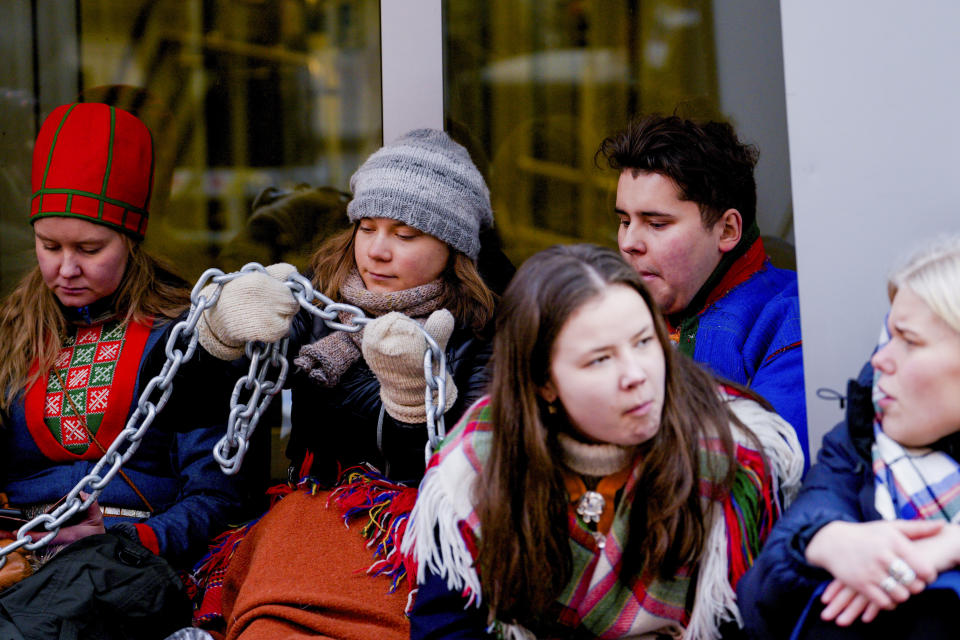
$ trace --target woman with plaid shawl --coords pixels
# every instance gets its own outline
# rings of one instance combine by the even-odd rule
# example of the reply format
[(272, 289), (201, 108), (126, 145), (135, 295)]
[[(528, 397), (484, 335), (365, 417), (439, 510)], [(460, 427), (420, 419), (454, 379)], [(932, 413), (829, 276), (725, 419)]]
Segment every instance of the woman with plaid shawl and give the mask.
[(865, 637), (934, 638), (956, 637), (955, 611), (960, 578), (960, 474), (960, 242), (960, 237), (931, 243), (892, 275), (887, 286), (892, 303), (877, 350), (857, 380), (849, 384), (847, 419), (825, 436), (818, 463), (810, 470), (798, 499), (773, 531), (755, 566), (737, 588), (748, 629), (754, 637), (861, 638)]
[(497, 318), (490, 394), (473, 405), (430, 460), (402, 545), (409, 572), (419, 583), (411, 614), (411, 638), (628, 638), (655, 637), (716, 638), (738, 633), (739, 618), (733, 588), (754, 557), (780, 511), (780, 499), (798, 485), (804, 459), (792, 427), (742, 389), (722, 384), (670, 346), (663, 319), (642, 283), (641, 277), (612, 250), (590, 245), (556, 246), (528, 259), (505, 292)]

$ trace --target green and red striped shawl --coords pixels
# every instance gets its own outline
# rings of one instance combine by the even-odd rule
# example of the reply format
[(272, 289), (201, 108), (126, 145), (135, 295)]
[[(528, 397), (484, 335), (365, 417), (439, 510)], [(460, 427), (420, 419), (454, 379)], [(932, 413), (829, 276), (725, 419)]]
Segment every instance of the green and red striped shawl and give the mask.
[[(752, 400), (721, 393), (734, 413), (757, 435), (765, 451), (762, 455), (739, 429), (735, 428), (738, 467), (733, 491), (711, 509), (707, 541), (698, 567), (685, 567), (670, 580), (658, 579), (650, 568), (625, 582), (617, 574), (628, 537), (628, 523), (638, 478), (637, 466), (627, 481), (603, 550), (571, 510), (568, 522), (574, 575), (558, 599), (560, 624), (587, 632), (596, 638), (626, 638), (656, 632), (689, 638), (715, 638), (718, 625), (724, 620), (739, 620), (733, 588), (755, 557), (782, 508), (777, 495), (791, 495), (799, 485), (803, 465), (801, 449), (792, 428), (776, 414), (765, 410)], [(446, 579), (449, 587), (461, 591), (475, 607), (482, 604), (482, 587), (474, 566), (476, 542), (483, 534), (472, 501), (472, 487), (489, 455), (492, 437), (489, 398), (480, 399), (464, 416), (430, 461), (401, 547), (409, 567), (416, 567), (418, 582), (424, 578), (426, 569)], [(718, 440), (700, 442), (701, 492), (706, 505), (715, 494), (715, 479), (724, 476), (730, 462)], [(533, 638), (526, 629), (495, 622), (492, 626), (502, 638)], [(773, 476), (764, 467), (764, 453), (773, 471)]]

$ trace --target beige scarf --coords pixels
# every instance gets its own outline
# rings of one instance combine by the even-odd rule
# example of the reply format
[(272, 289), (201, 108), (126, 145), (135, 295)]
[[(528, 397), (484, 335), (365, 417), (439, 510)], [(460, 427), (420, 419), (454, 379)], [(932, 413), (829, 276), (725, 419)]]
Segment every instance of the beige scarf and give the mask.
[[(358, 272), (355, 268), (339, 291), (342, 301), (358, 307), (373, 317), (378, 317), (392, 311), (400, 312), (423, 324), (429, 314), (440, 308), (441, 298), (445, 287), (443, 281), (439, 279), (417, 287), (396, 292), (378, 293), (367, 290)], [(359, 332), (334, 331), (312, 344), (303, 346), (294, 362), (299, 367), (307, 371), (310, 377), (323, 386), (332, 387), (337, 385), (342, 375), (360, 358), (363, 333), (362, 328)], [(353, 315), (340, 311), (339, 318), (341, 322), (348, 323)]]

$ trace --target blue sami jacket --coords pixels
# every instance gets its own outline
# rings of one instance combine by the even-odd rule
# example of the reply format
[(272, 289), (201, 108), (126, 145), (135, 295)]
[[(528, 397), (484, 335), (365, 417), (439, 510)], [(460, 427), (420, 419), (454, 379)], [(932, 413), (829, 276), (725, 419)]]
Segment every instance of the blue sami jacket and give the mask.
[[(238, 514), (241, 501), (237, 477), (223, 474), (211, 454), (213, 446), (225, 432), (231, 388), (237, 377), (229, 375), (224, 365), (198, 348), (191, 361), (182, 365), (173, 380), (173, 391), (167, 404), (147, 430), (139, 448), (122, 468), (155, 510), (147, 519), (105, 518), (107, 528), (121, 522), (134, 522), (141, 542), (177, 566), (188, 566), (206, 552), (209, 540), (224, 529)], [(11, 505), (22, 506), (55, 503), (92, 469), (97, 460), (55, 461), (46, 456), (28, 428), (25, 410), (27, 405), (22, 394), (0, 430), (0, 490), (6, 493)], [(160, 370), (166, 358), (165, 343), (175, 323), (154, 324), (149, 330), (137, 370), (132, 402), (124, 421), (132, 414), (143, 388)], [(97, 499), (100, 505), (145, 511), (146, 507), (127, 482), (118, 473)], [(154, 393), (150, 399), (156, 403), (160, 394)]]
[(800, 314), (796, 273), (773, 267), (766, 258), (761, 239), (756, 238), (744, 253), (728, 264), (722, 263), (681, 316), (668, 318), (680, 350), (706, 366), (716, 375), (748, 387), (766, 399), (778, 413), (794, 427), (804, 452), (805, 461), (810, 461), (806, 418)]
[[(867, 363), (856, 379), (848, 383), (846, 419), (835, 427), (824, 437), (817, 463), (810, 468), (800, 493), (773, 529), (755, 563), (737, 584), (738, 602), (748, 636), (755, 639), (787, 638), (803, 616), (807, 605), (817, 588), (832, 579), (828, 572), (805, 562), (806, 546), (818, 530), (832, 521), (865, 522), (881, 519), (875, 507), (874, 476), (870, 449), (873, 442), (872, 367)], [(929, 588), (953, 588), (958, 576), (956, 570), (943, 573)], [(957, 438), (948, 438), (937, 445), (956, 459), (960, 448)]]

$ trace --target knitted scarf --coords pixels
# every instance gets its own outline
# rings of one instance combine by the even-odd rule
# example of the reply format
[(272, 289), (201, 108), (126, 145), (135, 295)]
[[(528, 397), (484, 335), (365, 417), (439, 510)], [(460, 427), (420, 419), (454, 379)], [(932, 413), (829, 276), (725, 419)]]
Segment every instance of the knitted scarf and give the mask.
[[(885, 434), (882, 425), (882, 412), (877, 403), (883, 395), (878, 386), (879, 373), (874, 371), (873, 396), (875, 410), (874, 429), (875, 440), (871, 448), (875, 485), (875, 507), (884, 520), (905, 519), (940, 519), (955, 523), (960, 521), (960, 464), (947, 453), (930, 448), (905, 447)], [(891, 339), (884, 323), (877, 348), (881, 348)]]
[[(378, 293), (367, 290), (358, 272), (355, 268), (347, 278), (340, 291), (342, 301), (358, 307), (375, 317), (394, 311), (400, 312), (423, 324), (429, 314), (440, 308), (441, 298), (445, 288), (442, 280), (438, 279), (420, 286), (396, 292)], [(337, 385), (342, 375), (360, 358), (363, 330), (355, 332), (334, 331), (312, 344), (303, 346), (293, 363), (307, 371), (311, 378), (326, 387), (333, 387)], [(341, 322), (348, 323), (353, 315), (342, 311), (338, 315)]]
[[(803, 464), (801, 450), (792, 428), (777, 415), (766, 411), (752, 400), (724, 395), (730, 409), (759, 437), (763, 454), (734, 426), (737, 471), (733, 490), (712, 505), (704, 549), (697, 566), (684, 567), (670, 580), (659, 579), (650, 567), (630, 580), (622, 580), (618, 573), (628, 535), (628, 525), (639, 478), (639, 466), (634, 463), (601, 550), (593, 533), (580, 522), (571, 506), (568, 521), (573, 569), (571, 580), (556, 600), (561, 612), (558, 622), (600, 638), (623, 638), (658, 632), (699, 640), (716, 638), (719, 624), (727, 620), (740, 621), (733, 588), (754, 559), (781, 509), (777, 495), (791, 496), (798, 487)], [(427, 570), (446, 580), (448, 588), (463, 593), (470, 606), (481, 606), (484, 591), (475, 568), (476, 542), (482, 534), (472, 495), (473, 484), (483, 471), (492, 443), (489, 398), (480, 399), (465, 415), (430, 461), (401, 546), (409, 572), (423, 582)], [(711, 439), (700, 442), (701, 479), (700, 490), (706, 507), (730, 462), (718, 441)], [(494, 621), (489, 629), (503, 639), (533, 638), (522, 626)], [(772, 477), (764, 468), (764, 454), (773, 469)]]

